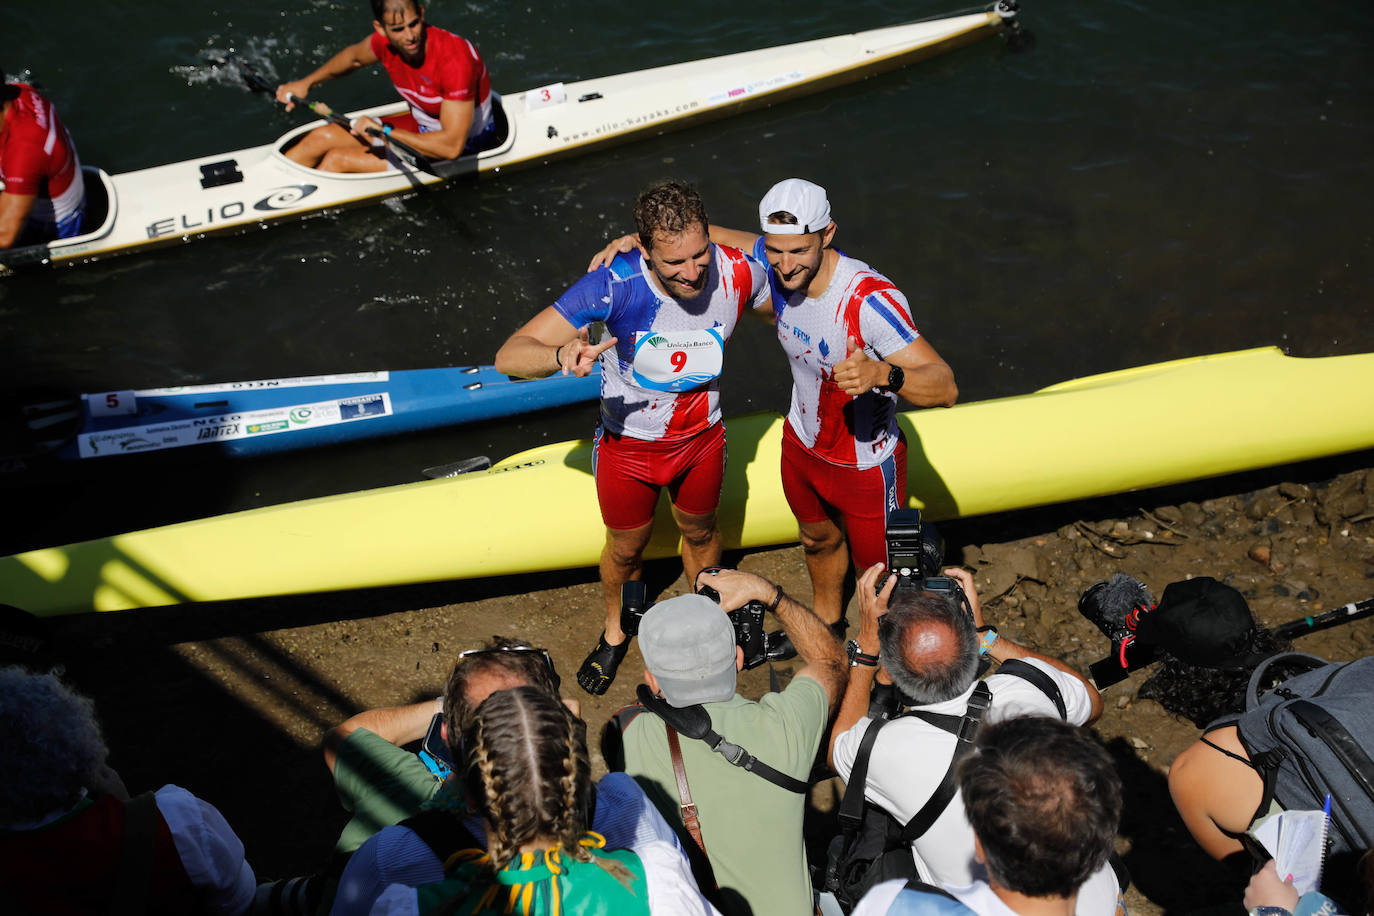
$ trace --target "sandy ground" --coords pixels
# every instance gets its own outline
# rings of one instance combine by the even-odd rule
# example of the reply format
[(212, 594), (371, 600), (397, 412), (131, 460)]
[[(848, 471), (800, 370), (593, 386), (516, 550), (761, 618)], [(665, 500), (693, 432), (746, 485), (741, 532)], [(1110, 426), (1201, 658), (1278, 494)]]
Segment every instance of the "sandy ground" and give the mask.
[[(600, 598), (594, 570), (301, 598), (65, 618), (53, 622), (54, 652), (76, 685), (96, 698), (118, 769), (134, 792), (173, 781), (218, 805), (244, 839), (250, 860), (264, 879), (311, 871), (322, 863), (345, 820), (316, 747), (323, 731), (361, 709), (433, 697), (440, 690), (457, 653), (493, 634), (519, 635), (550, 648), (570, 694), (580, 696), (594, 735), (614, 710), (630, 702), (643, 663), (634, 648), (606, 698), (582, 696), (572, 676), (600, 629)], [(1085, 669), (1107, 652), (1107, 641), (1075, 611), (1078, 596), (1087, 586), (1118, 571), (1130, 572), (1160, 594), (1170, 581), (1209, 574), (1241, 589), (1258, 619), (1271, 625), (1371, 596), (1374, 579), (1374, 453), (1360, 455), (1106, 500), (942, 525), (952, 561), (974, 568), (988, 618), (1006, 634)], [(1239, 898), (1234, 885), (1191, 841), (1168, 801), (1165, 777), (1169, 763), (1199, 732), (1136, 694), (1146, 671), (1105, 691), (1107, 709), (1097, 727), (1119, 764), (1129, 795), (1119, 843), (1135, 879), (1127, 901), (1136, 913), (1192, 912)], [(805, 600), (811, 592), (798, 547), (727, 556), (727, 562), (758, 572)], [(1300, 638), (1297, 647), (1333, 659), (1349, 659), (1374, 652), (1374, 618)], [(666, 597), (684, 591), (679, 564), (664, 562), (649, 568), (650, 593)], [(840, 785), (834, 779), (813, 788), (814, 830), (824, 832)], [(766, 667), (743, 677), (741, 692), (755, 696), (768, 688)]]

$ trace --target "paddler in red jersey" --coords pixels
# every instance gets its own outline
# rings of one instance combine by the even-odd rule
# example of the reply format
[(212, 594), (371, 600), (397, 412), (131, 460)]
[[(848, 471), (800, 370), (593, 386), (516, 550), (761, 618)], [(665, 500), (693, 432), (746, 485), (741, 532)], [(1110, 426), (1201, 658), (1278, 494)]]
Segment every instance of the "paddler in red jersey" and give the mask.
[(379, 129), (434, 159), (454, 159), (465, 151), (486, 148), (494, 143), (495, 125), (489, 75), (480, 55), (471, 41), (425, 22), (423, 6), (414, 0), (371, 0), (374, 34), (342, 50), (307, 77), (278, 86), (276, 99), (292, 109), (292, 96), (303, 100), (317, 84), (348, 74), (361, 67), (382, 62), (396, 89), (409, 105), (410, 112), (377, 120), (366, 117), (355, 119), (352, 132), (333, 124), (314, 129), (286, 152), (286, 157), (304, 166), (335, 172), (372, 172), (386, 170), (385, 146), (365, 132), (369, 127)]
[(0, 196), (0, 249), (75, 236), (80, 233), (85, 200), (84, 185), (78, 157), (71, 139), (51, 102), (30, 86), (0, 83), (0, 178), (4, 183)]

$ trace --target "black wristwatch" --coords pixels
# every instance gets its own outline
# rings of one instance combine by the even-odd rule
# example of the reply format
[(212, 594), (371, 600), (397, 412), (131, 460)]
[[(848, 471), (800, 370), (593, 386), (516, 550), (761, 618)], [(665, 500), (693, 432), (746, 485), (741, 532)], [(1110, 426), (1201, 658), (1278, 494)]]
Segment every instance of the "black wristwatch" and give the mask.
[(879, 659), (877, 655), (869, 655), (860, 651), (857, 640), (855, 639), (849, 639), (846, 644), (846, 652), (849, 662), (851, 668), (861, 665), (869, 667), (876, 667), (878, 663)]
[(889, 364), (890, 368), (887, 382), (885, 385), (879, 386), (882, 390), (895, 392), (899, 391), (904, 384), (904, 371), (900, 366)]

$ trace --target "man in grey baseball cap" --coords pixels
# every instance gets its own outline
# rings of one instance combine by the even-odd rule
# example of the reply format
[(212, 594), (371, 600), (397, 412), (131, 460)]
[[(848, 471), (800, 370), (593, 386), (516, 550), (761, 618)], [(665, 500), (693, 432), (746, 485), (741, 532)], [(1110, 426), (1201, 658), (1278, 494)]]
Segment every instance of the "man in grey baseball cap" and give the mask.
[[(829, 718), (847, 681), (847, 669), (839, 641), (813, 611), (788, 597), (779, 586), (751, 573), (734, 570), (704, 571), (697, 585), (708, 585), (720, 594), (720, 604), (700, 595), (682, 595), (656, 604), (640, 620), (638, 640), (646, 664), (645, 683), (672, 708), (708, 716), (710, 733), (724, 740), (716, 752), (708, 743), (671, 728), (673, 710), (639, 714), (622, 727), (625, 768), (642, 786), (671, 825), (693, 832), (683, 819), (684, 804), (694, 807), (700, 828), (683, 842), (704, 851), (720, 893), (719, 905), (724, 914), (809, 913), (813, 907), (802, 834), (806, 784)], [(795, 646), (803, 665), (783, 690), (753, 702), (736, 694), (736, 677), (744, 658), (726, 612), (743, 606), (757, 600), (774, 613)]]
[(649, 609), (641, 623), (640, 646), (646, 665), (645, 680), (653, 692), (662, 696), (674, 707), (723, 702), (734, 696), (737, 672), (742, 665), (743, 651), (737, 644), (731, 623), (719, 604), (702, 595), (688, 594), (668, 599)]

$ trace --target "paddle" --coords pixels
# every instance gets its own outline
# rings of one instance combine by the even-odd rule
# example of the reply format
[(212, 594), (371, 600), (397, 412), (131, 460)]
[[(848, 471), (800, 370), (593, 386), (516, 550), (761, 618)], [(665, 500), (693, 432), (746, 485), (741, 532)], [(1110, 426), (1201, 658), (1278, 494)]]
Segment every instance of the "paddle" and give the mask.
[(433, 479), (457, 477), (464, 474), (489, 468), (492, 462), (485, 456), (476, 456), (476, 457), (425, 468), (422, 472), (426, 478)]
[[(370, 127), (366, 130), (369, 135), (381, 138), (399, 158), (415, 169), (435, 175), (433, 167), (426, 156), (411, 146), (379, 129)], [(255, 92), (266, 92), (275, 95), (276, 88), (250, 65), (238, 58), (233, 58), (226, 62), (235, 66), (246, 85)], [(348, 131), (352, 131), (352, 123), (350, 119), (335, 112), (326, 103), (307, 100), (291, 94), (290, 99), (293, 103), (305, 106), (313, 112)]]
[(1290, 638), (1374, 615), (1374, 598), (1369, 598), (1362, 601), (1350, 603), (1340, 608), (1282, 624), (1274, 628), (1274, 634), (1282, 638)]

